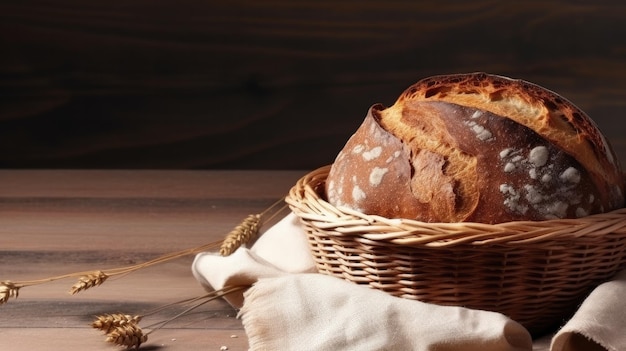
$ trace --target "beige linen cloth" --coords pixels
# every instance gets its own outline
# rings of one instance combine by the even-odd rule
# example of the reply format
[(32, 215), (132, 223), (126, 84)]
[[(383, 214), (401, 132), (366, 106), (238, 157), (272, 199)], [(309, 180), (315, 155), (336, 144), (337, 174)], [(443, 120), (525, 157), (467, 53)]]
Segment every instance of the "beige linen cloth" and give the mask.
[(294, 214), (289, 214), (267, 230), (251, 248), (240, 248), (227, 258), (214, 253), (204, 253), (197, 255), (192, 265), (192, 271), (197, 280), (208, 289), (219, 289), (228, 285), (252, 286), (244, 293), (233, 293), (226, 297), (229, 303), (240, 310), (240, 314), (249, 342), (250, 350), (334, 350), (402, 350), (447, 351), (457, 350), (474, 351), (565, 351), (626, 350), (626, 271), (617, 275), (615, 279), (596, 288), (569, 322), (553, 336), (532, 342), (529, 333), (518, 323), (499, 313), (447, 306), (440, 306), (391, 296), (383, 292), (354, 284), (335, 277), (315, 273), (315, 266), (309, 252), (304, 231)]

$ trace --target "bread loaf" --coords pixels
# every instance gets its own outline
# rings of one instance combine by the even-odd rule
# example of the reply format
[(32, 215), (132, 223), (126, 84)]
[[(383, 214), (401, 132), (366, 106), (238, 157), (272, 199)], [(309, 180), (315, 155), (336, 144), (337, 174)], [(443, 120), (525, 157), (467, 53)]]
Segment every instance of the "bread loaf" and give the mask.
[(332, 166), (326, 182), (326, 198), (331, 204), (391, 218), (408, 218), (431, 222), (451, 222), (470, 221), (491, 224), (517, 220), (540, 220), (581, 217), (624, 207), (624, 186), (623, 175), (613, 150), (595, 124), (585, 113), (558, 94), (531, 83), (483, 73), (432, 76), (416, 83), (403, 92), (393, 106), (386, 108), (379, 104), (372, 106), (362, 124), (340, 152)]

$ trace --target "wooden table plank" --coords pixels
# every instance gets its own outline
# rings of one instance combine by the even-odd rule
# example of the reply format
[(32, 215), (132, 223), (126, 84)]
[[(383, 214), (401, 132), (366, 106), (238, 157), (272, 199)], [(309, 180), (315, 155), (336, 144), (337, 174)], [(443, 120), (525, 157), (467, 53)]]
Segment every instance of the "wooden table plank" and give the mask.
[[(79, 271), (120, 267), (145, 261), (163, 254), (193, 247), (219, 240), (248, 214), (261, 211), (285, 194), (303, 173), (298, 171), (242, 171), (17, 171), (0, 171), (0, 280), (30, 280)], [(89, 327), (94, 315), (108, 313), (144, 314), (157, 307), (173, 302), (202, 295), (205, 291), (192, 276), (190, 266), (193, 256), (186, 256), (176, 260), (151, 267), (120, 277), (112, 277), (103, 284), (72, 296), (67, 293), (76, 280), (68, 279), (22, 288), (17, 299), (12, 298), (0, 308), (0, 335), (3, 350), (66, 350), (76, 349), (103, 350), (116, 349), (99, 332)], [(175, 320), (149, 336), (145, 349), (183, 350), (219, 350), (223, 345), (232, 350), (246, 350), (247, 340), (236, 311), (223, 300), (215, 300)], [(184, 306), (175, 306), (142, 319), (141, 326), (168, 319), (184, 310)]]

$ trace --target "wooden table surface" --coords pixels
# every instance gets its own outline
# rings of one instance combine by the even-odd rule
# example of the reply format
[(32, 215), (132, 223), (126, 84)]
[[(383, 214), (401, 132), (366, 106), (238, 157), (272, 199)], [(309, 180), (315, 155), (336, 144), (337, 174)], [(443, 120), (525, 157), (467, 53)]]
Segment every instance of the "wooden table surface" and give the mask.
[[(43, 278), (76, 272), (115, 268), (140, 263), (165, 254), (195, 247), (220, 240), (249, 214), (261, 212), (287, 193), (305, 171), (248, 171), (100, 170), (0, 170), (0, 281), (20, 281)], [(146, 268), (127, 275), (111, 277), (101, 285), (72, 295), (67, 294), (76, 279), (64, 279), (20, 289), (19, 296), (0, 305), (0, 349), (4, 351), (41, 350), (115, 350), (120, 348), (105, 341), (105, 334), (89, 326), (95, 316), (107, 313), (143, 314), (169, 303), (206, 294), (191, 273), (192, 254), (168, 262)], [(189, 312), (150, 334), (141, 350), (247, 350), (247, 338), (236, 310), (219, 298)], [(162, 322), (183, 311), (187, 307), (177, 305), (146, 317), (140, 322), (141, 328), (156, 322)], [(548, 336), (535, 342), (534, 351), (548, 351), (550, 340)]]
[[(220, 240), (248, 214), (260, 212), (285, 194), (303, 173), (299, 171), (188, 171), (2, 170), (0, 174), (0, 281), (16, 281), (42, 278), (80, 271), (119, 267), (141, 262), (169, 253)], [(107, 342), (103, 334), (89, 326), (95, 315), (106, 313), (142, 314), (171, 302), (202, 295), (205, 291), (192, 276), (190, 265), (193, 259), (191, 255), (118, 277), (112, 277), (101, 285), (72, 295), (67, 292), (77, 279), (67, 279), (21, 288), (18, 298), (11, 298), (0, 307), (0, 347), (3, 351), (22, 350), (115, 350), (120, 348)], [(151, 334), (141, 349), (154, 350), (247, 350), (247, 340), (236, 310), (222, 300), (215, 300), (184, 315)], [(147, 317), (141, 322), (142, 326), (165, 320), (185, 309), (179, 305)]]

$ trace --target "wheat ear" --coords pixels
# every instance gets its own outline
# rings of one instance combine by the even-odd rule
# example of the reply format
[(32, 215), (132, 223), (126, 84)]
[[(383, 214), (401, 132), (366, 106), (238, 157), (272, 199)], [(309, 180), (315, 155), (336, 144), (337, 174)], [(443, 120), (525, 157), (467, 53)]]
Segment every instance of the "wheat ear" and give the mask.
[(142, 316), (136, 315), (131, 315), (119, 313), (112, 314), (107, 314), (96, 316), (96, 320), (90, 324), (94, 328), (102, 331), (106, 334), (110, 333), (118, 327), (130, 324), (137, 325), (142, 318)]
[(11, 297), (16, 298), (18, 297), (19, 293), (20, 286), (10, 281), (4, 281), (0, 282), (0, 305), (6, 303)]
[(81, 276), (76, 284), (73, 285), (69, 293), (73, 295), (79, 292), (93, 287), (100, 285), (110, 276), (101, 271), (95, 271), (89, 274)]
[(252, 214), (247, 217), (230, 232), (226, 236), (223, 243), (220, 248), (220, 255), (225, 256), (229, 255), (242, 245), (246, 244), (258, 234), (259, 228), (259, 223), (261, 218), (261, 214)]
[(114, 330), (109, 333), (108, 334), (106, 341), (121, 346), (128, 348), (138, 348), (143, 343), (147, 341), (148, 337), (137, 324), (125, 324), (123, 325), (114, 327)]
[[(148, 335), (164, 326), (168, 323), (178, 318), (200, 306), (208, 302), (231, 293), (245, 289), (245, 286), (227, 286), (222, 289), (211, 292), (201, 296), (187, 299), (165, 305), (151, 311), (143, 315), (134, 315), (119, 313), (99, 315), (90, 325), (94, 328), (103, 331), (107, 336), (106, 341), (121, 346), (128, 348), (137, 348), (148, 340)], [(143, 317), (153, 314), (172, 306), (177, 305), (185, 305), (196, 302), (199, 302), (179, 313), (170, 319), (152, 324), (146, 327), (152, 329), (145, 334), (139, 323)]]
[(241, 246), (247, 244), (257, 236), (263, 223), (269, 221), (279, 214), (281, 210), (285, 209), (284, 198), (281, 198), (265, 210), (259, 214), (253, 214), (249, 215), (238, 225), (230, 232), (226, 236), (220, 248), (219, 254), (223, 256), (228, 256), (231, 254)]

